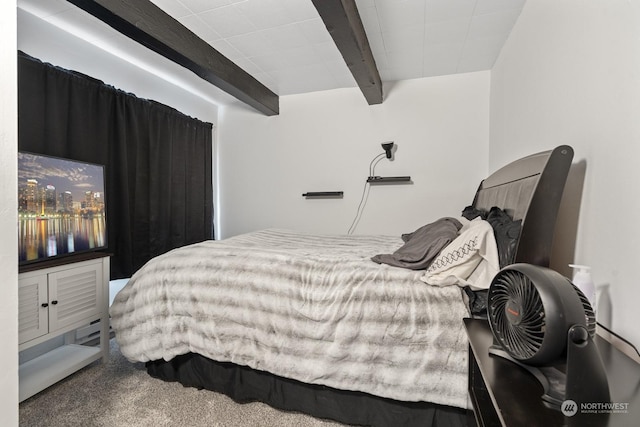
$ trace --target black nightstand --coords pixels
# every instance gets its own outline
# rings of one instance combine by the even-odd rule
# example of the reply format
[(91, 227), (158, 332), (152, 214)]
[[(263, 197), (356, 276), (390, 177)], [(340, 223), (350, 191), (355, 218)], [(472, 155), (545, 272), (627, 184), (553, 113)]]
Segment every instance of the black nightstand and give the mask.
[(533, 375), (523, 368), (512, 362), (497, 356), (489, 355), (488, 349), (494, 341), (487, 319), (464, 319), (469, 341), (469, 393), (473, 408), (475, 420), (470, 420), (469, 425), (488, 426), (524, 427), (585, 426), (623, 426), (636, 427), (640, 425), (640, 365), (621, 352), (598, 335), (595, 340), (604, 363), (607, 374), (612, 402), (621, 404), (616, 411), (603, 410), (607, 415), (582, 414), (579, 420), (574, 417), (566, 417), (559, 411), (546, 407), (542, 400), (543, 388)]

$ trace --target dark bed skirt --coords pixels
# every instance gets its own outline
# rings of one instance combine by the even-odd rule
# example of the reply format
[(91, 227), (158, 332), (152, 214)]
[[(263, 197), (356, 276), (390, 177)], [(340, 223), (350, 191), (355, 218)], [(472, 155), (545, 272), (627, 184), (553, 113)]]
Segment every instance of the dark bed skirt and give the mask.
[(345, 424), (384, 427), (407, 427), (444, 426), (449, 427), (466, 426), (469, 413), (463, 409), (423, 402), (403, 402), (378, 397), (366, 393), (340, 390), (324, 386), (304, 383), (226, 362), (217, 362), (197, 354), (181, 355), (168, 362), (163, 360), (146, 362), (147, 372), (153, 377), (166, 381), (176, 381), (185, 386), (221, 392), (239, 403), (259, 401), (281, 410), (305, 413), (318, 418), (334, 420)]

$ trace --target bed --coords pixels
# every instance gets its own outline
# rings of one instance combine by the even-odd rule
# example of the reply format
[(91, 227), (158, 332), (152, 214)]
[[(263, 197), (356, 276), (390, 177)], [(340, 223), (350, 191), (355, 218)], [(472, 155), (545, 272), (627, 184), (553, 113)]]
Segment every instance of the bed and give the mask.
[[(207, 241), (174, 250), (151, 260), (137, 272), (116, 297), (111, 308), (111, 324), (123, 355), (132, 361), (145, 362), (149, 374), (160, 379), (224, 393), (239, 402), (259, 400), (279, 409), (302, 412), (352, 425), (394, 426), (467, 425), (467, 342), (462, 319), (482, 310), (482, 296), (497, 268), (516, 261), (548, 266), (556, 217), (573, 155), (572, 147), (562, 146), (511, 162), (482, 181), (471, 204), (460, 213), (438, 220), (404, 236), (330, 236), (271, 229), (253, 232), (218, 241)], [(422, 265), (402, 252), (403, 248), (412, 255), (419, 248)], [(410, 265), (395, 266), (391, 255)]]

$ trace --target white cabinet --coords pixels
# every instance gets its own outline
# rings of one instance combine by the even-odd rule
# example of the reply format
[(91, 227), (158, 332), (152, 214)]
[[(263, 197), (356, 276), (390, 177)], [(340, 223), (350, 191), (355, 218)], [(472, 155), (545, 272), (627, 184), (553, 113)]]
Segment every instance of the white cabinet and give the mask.
[(27, 273), (19, 277), (19, 343), (21, 344), (44, 335), (48, 333), (48, 309), (44, 307), (48, 304), (48, 286), (47, 275), (37, 274), (30, 275)]
[[(64, 334), (64, 345), (32, 359), (20, 365), (19, 372), (20, 389), (18, 398), (22, 401), (101, 357), (106, 362), (109, 352), (108, 287), (109, 277), (109, 257), (103, 254), (91, 254), (87, 260), (19, 273), (19, 350), (22, 351)], [(75, 344), (76, 330), (100, 322), (99, 347)]]

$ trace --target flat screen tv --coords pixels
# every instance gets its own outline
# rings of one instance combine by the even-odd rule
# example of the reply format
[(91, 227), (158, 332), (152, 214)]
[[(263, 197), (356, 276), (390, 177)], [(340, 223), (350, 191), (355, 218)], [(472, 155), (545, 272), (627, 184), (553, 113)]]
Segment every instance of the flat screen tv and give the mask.
[(90, 251), (105, 249), (107, 245), (105, 185), (104, 180), (104, 166), (78, 161), (23, 152), (18, 152), (19, 264), (25, 264)]

